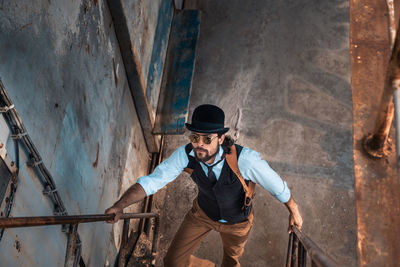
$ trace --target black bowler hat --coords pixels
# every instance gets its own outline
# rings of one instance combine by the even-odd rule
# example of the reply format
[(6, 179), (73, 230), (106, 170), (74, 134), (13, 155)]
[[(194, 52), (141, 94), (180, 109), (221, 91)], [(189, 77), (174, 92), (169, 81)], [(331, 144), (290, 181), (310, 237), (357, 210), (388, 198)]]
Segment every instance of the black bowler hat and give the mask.
[(223, 110), (216, 106), (208, 104), (204, 104), (197, 107), (194, 111), (192, 117), (192, 124), (185, 123), (186, 128), (191, 131), (195, 132), (204, 133), (220, 133), (222, 134), (228, 132), (229, 128), (224, 127), (224, 122), (225, 116)]

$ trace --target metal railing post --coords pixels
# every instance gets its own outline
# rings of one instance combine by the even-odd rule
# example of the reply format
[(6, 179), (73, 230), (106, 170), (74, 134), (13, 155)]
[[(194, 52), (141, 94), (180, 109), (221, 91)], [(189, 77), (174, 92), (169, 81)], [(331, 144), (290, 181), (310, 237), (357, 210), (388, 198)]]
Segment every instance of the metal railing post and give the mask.
[(286, 262), (286, 267), (291, 267), (292, 265), (291, 266), (292, 260), (292, 251), (293, 241), (293, 237), (294, 233), (292, 231), (289, 235), (288, 248)]
[(75, 252), (77, 237), (77, 230), (78, 224), (70, 224), (68, 236), (66, 252), (65, 265), (63, 266), (68, 267), (74, 267), (75, 257)]
[(292, 253), (292, 266), (293, 266), (297, 267), (298, 265), (298, 247), (299, 241), (297, 235), (295, 235), (293, 236)]
[(154, 217), (154, 226), (153, 239), (152, 248), (152, 252), (151, 257), (152, 255), (151, 265), (154, 266), (155, 266), (155, 262), (157, 253), (158, 245), (157, 240), (158, 242), (158, 237), (160, 225), (160, 220), (159, 216), (155, 216), (157, 217)]
[[(0, 218), (0, 228), (10, 228), (29, 227), (51, 225), (70, 225), (69, 229), (65, 261), (65, 266), (71, 267), (73, 266), (77, 266), (77, 263), (81, 264), (82, 260), (80, 256), (80, 248), (78, 242), (77, 244), (78, 238), (77, 228), (79, 223), (88, 223), (110, 221), (114, 220), (115, 214), (88, 214), (86, 215), (52, 216), (24, 217)], [(123, 233), (121, 241), (121, 250), (127, 248), (129, 229), (129, 219), (154, 218), (154, 228), (151, 253), (151, 266), (155, 266), (155, 257), (157, 253), (158, 245), (158, 237), (160, 224), (159, 221), (159, 215), (155, 213), (125, 213), (121, 215), (120, 219), (124, 219), (124, 224)], [(126, 265), (127, 258), (126, 255), (130, 253), (128, 248), (125, 252), (119, 252), (123, 255), (119, 255), (124, 259)]]
[(305, 249), (316, 266), (323, 267), (335, 267), (339, 266), (330, 256), (325, 253), (309, 238), (301, 232), (298, 228), (294, 227), (293, 230), (295, 235), (304, 247)]
[(303, 245), (300, 241), (299, 244), (299, 259), (298, 266), (301, 267), (306, 267), (306, 257), (307, 255)]
[(126, 249), (128, 237), (129, 231), (129, 227), (130, 219), (128, 218), (124, 220), (122, 235), (120, 249), (119, 257), (118, 262), (118, 267), (122, 267), (126, 265), (127, 247)]
[(382, 97), (377, 120), (374, 129), (374, 133), (366, 137), (363, 142), (363, 146), (366, 152), (373, 157), (377, 158), (381, 158), (388, 154), (387, 143), (388, 138), (391, 124), (392, 124), (394, 113), (393, 96), (394, 88), (390, 84), (388, 77), (386, 83)]
[(400, 90), (396, 89), (394, 92), (394, 96), (395, 114), (395, 118), (396, 136), (396, 145), (398, 170), (400, 170), (400, 127)]
[[(152, 173), (157, 166), (161, 163), (163, 154), (165, 140), (165, 136), (164, 133), (161, 137), (158, 153), (153, 153), (152, 158), (152, 163), (150, 167), (149, 173)], [(150, 197), (146, 197), (146, 199), (143, 212), (147, 213), (151, 213), (152, 212), (153, 200), (153, 195), (148, 196)], [(148, 236), (150, 232), (150, 218), (145, 218), (144, 221), (143, 229), (140, 229)]]
[(310, 262), (312, 267), (316, 266), (321, 267), (338, 267), (339, 265), (328, 255), (324, 252), (310, 239), (297, 228), (292, 226), (292, 231), (289, 236), (288, 249), (286, 263), (286, 267), (307, 267), (307, 254), (310, 258)]

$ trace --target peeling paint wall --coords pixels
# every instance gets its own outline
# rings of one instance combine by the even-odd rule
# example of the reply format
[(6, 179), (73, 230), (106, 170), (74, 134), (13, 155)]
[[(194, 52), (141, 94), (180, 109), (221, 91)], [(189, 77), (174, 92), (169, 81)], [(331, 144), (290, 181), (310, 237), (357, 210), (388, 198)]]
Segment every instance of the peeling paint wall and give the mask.
[[(1, 1), (0, 8), (0, 76), (45, 164), (52, 175), (69, 214), (89, 214), (102, 213), (140, 176), (147, 173), (149, 157), (128, 85), (111, 18), (106, 2), (101, 0), (47, 1)], [(0, 262), (6, 266), (63, 266), (65, 257), (66, 237), (59, 226), (6, 230), (0, 245)], [(83, 257), (88, 266), (100, 266), (113, 265), (121, 225), (112, 226), (104, 223), (80, 224), (78, 229), (83, 245)], [(20, 182), (16, 195), (12, 216), (29, 216), (52, 215), (52, 204), (42, 194), (43, 189), (36, 176), (26, 164), (27, 156), (22, 153)], [(9, 131), (3, 121), (0, 136), (12, 155), (14, 150)], [(158, 5), (142, 25), (149, 24), (153, 37), (157, 23)], [(146, 55), (151, 55), (152, 43), (145, 43)], [(139, 209), (135, 205), (131, 210)]]
[(131, 37), (131, 48), (133, 52), (134, 59), (140, 67), (138, 71), (140, 76), (141, 83), (146, 95), (150, 108), (152, 123), (154, 123), (160, 90), (160, 86), (165, 59), (169, 35), (173, 13), (173, 8), (172, 1), (168, 0), (159, 0), (153, 1), (139, 0), (129, 1), (125, 0), (121, 1), (127, 21), (128, 30)]
[(161, 89), (161, 83), (163, 76), (163, 72), (166, 61), (166, 55), (168, 46), (169, 38), (174, 10), (173, 8), (172, 1), (167, 0), (163, 0), (159, 8), (157, 27), (155, 32), (154, 41), (151, 59), (148, 72), (147, 81), (147, 90), (146, 94), (153, 112), (153, 117), (155, 114), (155, 112), (158, 106), (158, 101)]
[(201, 12), (197, 10), (183, 10), (181, 11), (176, 11), (173, 18), (169, 40), (168, 49), (163, 78), (157, 111), (157, 116), (155, 125), (153, 129), (153, 133), (158, 134), (173, 135), (184, 133), (184, 126), (187, 119), (191, 89), (195, 63), (197, 42), (199, 37), (201, 16)]

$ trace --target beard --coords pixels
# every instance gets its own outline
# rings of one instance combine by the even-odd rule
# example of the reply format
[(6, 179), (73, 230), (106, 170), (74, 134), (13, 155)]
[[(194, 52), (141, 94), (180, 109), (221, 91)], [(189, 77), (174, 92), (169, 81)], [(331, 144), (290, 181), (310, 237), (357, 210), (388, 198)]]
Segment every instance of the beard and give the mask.
[[(219, 150), (219, 145), (216, 151), (216, 152), (210, 155), (208, 151), (204, 149), (200, 148), (195, 148), (194, 150), (195, 158), (199, 161), (204, 163), (215, 157), (218, 154)], [(197, 153), (199, 151), (206, 153), (204, 157), (199, 157)]]

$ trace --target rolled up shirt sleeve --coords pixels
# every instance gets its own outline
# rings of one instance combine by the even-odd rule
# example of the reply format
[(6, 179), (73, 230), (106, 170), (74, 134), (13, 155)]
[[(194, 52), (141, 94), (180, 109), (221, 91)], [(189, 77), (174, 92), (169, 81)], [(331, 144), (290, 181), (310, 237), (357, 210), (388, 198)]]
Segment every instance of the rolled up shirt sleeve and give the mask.
[(137, 183), (142, 186), (147, 196), (151, 195), (155, 193), (160, 189), (170, 182), (174, 180), (183, 170), (187, 166), (188, 162), (188, 158), (185, 150), (185, 146), (181, 146), (171, 154), (169, 158), (165, 160), (156, 167), (152, 173), (146, 176), (143, 176), (138, 179)]
[(257, 184), (261, 186), (282, 203), (288, 202), (291, 196), (291, 193), (285, 181), (283, 181), (279, 175), (270, 167), (266, 161), (261, 158), (259, 153), (255, 151), (248, 148), (244, 147), (239, 157), (238, 162), (239, 169), (244, 179), (250, 180)]

